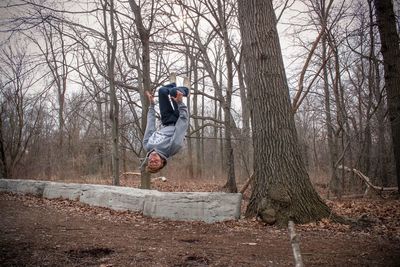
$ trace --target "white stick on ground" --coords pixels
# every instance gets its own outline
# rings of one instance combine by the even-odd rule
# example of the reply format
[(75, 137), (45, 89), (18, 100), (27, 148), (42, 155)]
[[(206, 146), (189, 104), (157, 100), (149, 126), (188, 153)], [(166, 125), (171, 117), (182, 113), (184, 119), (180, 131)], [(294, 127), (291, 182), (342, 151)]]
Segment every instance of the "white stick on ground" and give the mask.
[(289, 221), (288, 225), (290, 237), (290, 241), (292, 246), (293, 253), (295, 261), (295, 266), (298, 267), (302, 267), (304, 266), (300, 250), (299, 239), (298, 235), (295, 232), (295, 227), (293, 221)]

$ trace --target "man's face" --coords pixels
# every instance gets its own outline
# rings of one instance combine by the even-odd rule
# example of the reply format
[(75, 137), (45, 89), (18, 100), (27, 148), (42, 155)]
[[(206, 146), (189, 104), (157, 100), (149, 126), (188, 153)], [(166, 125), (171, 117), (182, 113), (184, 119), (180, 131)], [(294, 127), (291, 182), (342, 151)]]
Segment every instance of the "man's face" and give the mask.
[(153, 151), (154, 152), (150, 153), (148, 161), (148, 166), (152, 169), (157, 169), (161, 168), (163, 164), (163, 160), (158, 153)]

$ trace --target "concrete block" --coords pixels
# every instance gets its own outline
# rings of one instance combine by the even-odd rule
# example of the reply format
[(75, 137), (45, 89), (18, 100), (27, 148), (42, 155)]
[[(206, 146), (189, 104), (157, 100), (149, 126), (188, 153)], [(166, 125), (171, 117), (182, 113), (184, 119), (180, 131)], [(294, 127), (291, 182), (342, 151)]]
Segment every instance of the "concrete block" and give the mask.
[(122, 187), (102, 188), (95, 187), (93, 188), (88, 188), (87, 190), (83, 190), (80, 197), (80, 201), (89, 205), (110, 208), (116, 210), (127, 210), (137, 212), (142, 212), (146, 195), (154, 191), (152, 190), (143, 190), (139, 189)]
[(242, 195), (218, 192), (156, 192), (158, 193), (146, 195), (143, 213), (146, 216), (182, 221), (203, 221), (209, 223), (221, 221), (238, 219), (240, 216), (240, 211)]
[(32, 180), (28, 180), (8, 179), (0, 179), (0, 191), (2, 191), (21, 194), (31, 194), (37, 196), (42, 197), (44, 189), (46, 182), (42, 181)]
[(79, 201), (82, 193), (82, 191), (89, 190), (87, 189), (91, 187), (91, 185), (72, 183), (64, 183), (52, 182), (48, 182), (45, 187), (43, 193), (43, 197), (50, 199), (60, 198), (75, 201)]
[(145, 216), (175, 220), (180, 221), (203, 221), (209, 223), (221, 221), (238, 219), (240, 216), (240, 211), (242, 195), (217, 192), (161, 192), (154, 190), (145, 190), (127, 187), (68, 183), (60, 183), (47, 181), (4, 179), (0, 179), (0, 191), (10, 192), (22, 194), (30, 194), (51, 199), (60, 198), (78, 201), (93, 206), (109, 208), (115, 210), (128, 210), (136, 212), (142, 212)]

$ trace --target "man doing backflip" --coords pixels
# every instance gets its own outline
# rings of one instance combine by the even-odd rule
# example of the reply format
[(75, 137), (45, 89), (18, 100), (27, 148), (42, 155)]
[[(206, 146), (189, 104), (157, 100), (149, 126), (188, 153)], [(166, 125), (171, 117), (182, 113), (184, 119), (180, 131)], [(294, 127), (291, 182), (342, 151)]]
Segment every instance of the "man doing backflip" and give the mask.
[(158, 92), (160, 113), (161, 113), (161, 128), (157, 131), (156, 126), (155, 105), (154, 96), (150, 92), (146, 91), (146, 95), (150, 103), (147, 118), (147, 125), (144, 136), (143, 145), (147, 152), (147, 153), (144, 163), (146, 170), (151, 173), (155, 173), (161, 170), (166, 165), (168, 158), (174, 155), (183, 147), (185, 135), (189, 124), (189, 115), (187, 106), (182, 101), (183, 97), (189, 95), (190, 82), (188, 78), (184, 78), (184, 86), (176, 87), (176, 77), (174, 73), (172, 73), (170, 79), (170, 84), (159, 88)]

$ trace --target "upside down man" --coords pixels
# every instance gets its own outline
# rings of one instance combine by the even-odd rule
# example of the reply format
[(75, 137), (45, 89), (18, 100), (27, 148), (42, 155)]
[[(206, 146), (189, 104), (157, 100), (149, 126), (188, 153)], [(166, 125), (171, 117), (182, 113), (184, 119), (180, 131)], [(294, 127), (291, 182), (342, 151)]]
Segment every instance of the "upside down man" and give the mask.
[(146, 171), (152, 173), (156, 173), (166, 166), (168, 159), (180, 151), (183, 146), (186, 133), (189, 123), (189, 115), (187, 106), (182, 101), (183, 97), (187, 97), (189, 94), (190, 82), (188, 78), (184, 79), (184, 86), (176, 87), (176, 76), (171, 73), (170, 84), (161, 87), (158, 91), (159, 105), (161, 117), (161, 128), (157, 130), (156, 127), (155, 105), (154, 96), (150, 92), (146, 91), (146, 95), (150, 103), (148, 112), (147, 123), (143, 141), (143, 145), (147, 153), (144, 162)]

